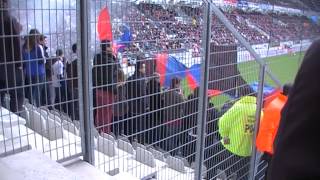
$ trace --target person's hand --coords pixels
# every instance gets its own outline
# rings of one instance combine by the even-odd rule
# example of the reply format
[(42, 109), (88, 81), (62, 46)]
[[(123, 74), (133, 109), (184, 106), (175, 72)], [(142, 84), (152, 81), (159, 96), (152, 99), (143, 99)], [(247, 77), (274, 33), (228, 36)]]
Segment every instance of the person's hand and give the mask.
[(223, 143), (227, 145), (230, 144), (230, 139), (228, 137), (224, 137), (223, 139)]

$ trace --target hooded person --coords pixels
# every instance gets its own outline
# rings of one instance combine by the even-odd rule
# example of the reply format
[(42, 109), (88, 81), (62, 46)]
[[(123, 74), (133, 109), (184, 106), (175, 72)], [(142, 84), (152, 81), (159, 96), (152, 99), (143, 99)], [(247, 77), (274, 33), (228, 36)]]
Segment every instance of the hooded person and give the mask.
[(96, 54), (94, 58), (92, 71), (93, 85), (95, 87), (93, 95), (94, 96), (95, 118), (95, 125), (99, 132), (109, 133), (111, 132), (114, 97), (116, 93), (117, 73), (121, 66), (117, 62), (116, 57), (112, 54), (111, 41), (101, 41), (101, 53)]
[[(19, 35), (22, 29), (22, 27), (19, 23), (16, 18), (11, 15), (9, 9), (10, 0), (0, 0), (0, 85), (1, 103), (4, 103), (4, 96), (7, 92), (10, 96), (10, 110), (14, 112), (21, 111), (23, 102), (23, 89), (16, 87), (23, 85), (23, 75), (21, 59), (21, 44)], [(9, 88), (12, 90), (7, 90)]]
[(129, 116), (130, 118), (128, 124), (128, 135), (134, 135), (137, 137), (130, 137), (131, 140), (137, 138), (140, 143), (142, 143), (145, 141), (145, 137), (143, 137), (144, 133), (139, 133), (145, 129), (145, 121), (146, 117), (145, 116), (147, 104), (147, 97), (146, 99), (147, 91), (147, 85), (145, 73), (146, 73), (146, 67), (144, 62), (145, 58), (143, 55), (139, 55), (137, 61), (134, 74), (128, 78), (127, 83), (127, 90), (129, 110)]
[(319, 120), (320, 116), (319, 111), (320, 93), (319, 75), (320, 63), (319, 59), (320, 55), (320, 40), (316, 40), (310, 47), (306, 53), (304, 59), (298, 72), (293, 86), (290, 92), (288, 100), (281, 113), (281, 119), (274, 145), (274, 154), (268, 172), (268, 179), (273, 180), (279, 180), (288, 179), (292, 180), (299, 179), (320, 179), (320, 164), (319, 166), (320, 156), (319, 154), (320, 150), (319, 137), (318, 133), (320, 124)]

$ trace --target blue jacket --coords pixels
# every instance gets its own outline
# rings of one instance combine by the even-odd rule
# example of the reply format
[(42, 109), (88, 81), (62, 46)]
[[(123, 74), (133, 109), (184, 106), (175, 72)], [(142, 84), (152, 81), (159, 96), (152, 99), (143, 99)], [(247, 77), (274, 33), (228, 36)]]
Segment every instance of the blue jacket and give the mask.
[(43, 54), (41, 48), (37, 45), (29, 52), (25, 49), (23, 50), (22, 55), (24, 62), (24, 71), (27, 77), (33, 77), (45, 75), (45, 71), (44, 60)]

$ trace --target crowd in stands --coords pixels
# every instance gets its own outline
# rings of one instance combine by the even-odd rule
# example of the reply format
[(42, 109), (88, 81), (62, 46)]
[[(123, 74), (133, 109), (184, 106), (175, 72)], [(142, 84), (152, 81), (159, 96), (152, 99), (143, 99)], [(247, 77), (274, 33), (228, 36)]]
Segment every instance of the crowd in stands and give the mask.
[[(199, 47), (201, 43), (203, 28), (202, 12), (201, 8), (195, 7), (183, 6), (165, 7), (157, 4), (141, 3), (137, 5), (128, 6), (126, 12), (122, 12), (119, 19), (130, 26), (133, 36), (133, 44), (125, 51), (140, 51), (149, 50), (160, 51), (168, 51), (184, 49), (192, 49), (196, 52), (199, 52)], [(319, 25), (313, 23), (305, 16), (292, 15), (269, 13), (267, 14), (255, 12), (245, 12), (241, 10), (224, 11), (224, 13), (241, 35), (252, 44), (259, 44), (264, 43), (303, 39), (312, 39), (320, 35)], [(212, 19), (212, 32), (211, 41), (217, 45), (225, 45), (236, 44), (237, 40), (233, 36), (215, 16)], [(181, 11), (175, 11), (174, 8), (180, 8)], [(277, 5), (284, 4), (281, 0)], [(288, 5), (297, 6), (290, 2)], [(121, 35), (120, 29), (118, 35)]]

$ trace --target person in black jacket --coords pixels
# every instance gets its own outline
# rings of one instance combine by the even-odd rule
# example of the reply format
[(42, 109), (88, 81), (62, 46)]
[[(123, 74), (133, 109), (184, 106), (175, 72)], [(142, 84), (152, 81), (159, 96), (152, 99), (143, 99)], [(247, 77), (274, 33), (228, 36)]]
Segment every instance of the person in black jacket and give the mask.
[(163, 117), (161, 108), (163, 104), (161, 96), (161, 94), (160, 75), (156, 73), (154, 73), (154, 74), (147, 84), (147, 92), (149, 100), (149, 108), (150, 112), (148, 115), (147, 125), (147, 129), (153, 128), (149, 130), (147, 134), (148, 144), (152, 144), (159, 141), (163, 138), (163, 136), (162, 131), (163, 133), (162, 122), (163, 124), (162, 117)]
[(287, 180), (310, 179), (320, 179), (320, 156), (319, 154), (320, 150), (319, 137), (318, 133), (320, 125), (320, 115), (319, 111), (320, 93), (319, 75), (320, 63), (319, 59), (320, 55), (320, 40), (316, 40), (311, 46), (306, 53), (302, 64), (298, 72), (293, 86), (289, 94), (288, 100), (282, 111), (280, 123), (276, 139), (274, 145), (274, 153), (268, 173), (268, 179), (273, 180)]
[(67, 85), (68, 101), (75, 101), (73, 102), (69, 102), (68, 105), (69, 112), (68, 113), (74, 121), (75, 120), (79, 120), (79, 115), (78, 108), (79, 110), (78, 99), (78, 69), (77, 65), (78, 61), (77, 52), (77, 44), (73, 44), (72, 47), (72, 53), (71, 57), (67, 63), (66, 64), (67, 81)]
[(113, 121), (112, 132), (117, 136), (125, 134), (125, 135), (128, 134), (127, 125), (127, 120), (126, 120), (129, 108), (128, 107), (127, 97), (126, 93), (127, 93), (126, 89), (125, 76), (123, 70), (119, 69), (117, 73), (117, 85), (116, 90), (114, 96), (113, 115)]
[(106, 133), (111, 133), (112, 119), (113, 101), (116, 87), (117, 79), (116, 74), (120, 66), (115, 57), (112, 53), (111, 42), (109, 41), (102, 41), (101, 44), (101, 53), (95, 55), (93, 64), (92, 74), (94, 91), (93, 96), (94, 102), (95, 125), (98, 131)]
[(24, 98), (23, 91), (21, 87), (23, 83), (23, 77), (21, 51), (21, 44), (19, 35), (22, 28), (18, 21), (14, 17), (10, 15), (8, 8), (9, 0), (0, 0), (0, 86), (1, 102), (3, 106), (5, 94), (8, 93), (10, 96), (10, 110), (14, 112), (21, 111)]
[(136, 137), (130, 137), (131, 141), (132, 140), (136, 138), (140, 143), (144, 143), (145, 141), (144, 136), (143, 138), (143, 133), (139, 133), (144, 130), (145, 130), (145, 122), (146, 104), (147, 106), (146, 99), (146, 81), (145, 77), (146, 67), (144, 61), (143, 63), (144, 58), (143, 56), (139, 56), (135, 68), (135, 72), (132, 76), (128, 78), (127, 82), (127, 89), (128, 93), (127, 93), (129, 101), (129, 115), (131, 118), (129, 121), (128, 126), (129, 124), (128, 131), (129, 131), (128, 135), (136, 135)]
[(166, 144), (165, 149), (173, 155), (181, 155), (182, 151), (182, 148), (178, 148), (182, 142), (182, 138), (183, 134), (181, 132), (183, 129), (184, 103), (183, 105), (184, 100), (183, 95), (181, 89), (181, 79), (175, 77), (171, 80), (170, 89), (166, 92), (164, 94), (164, 118), (166, 133)]

